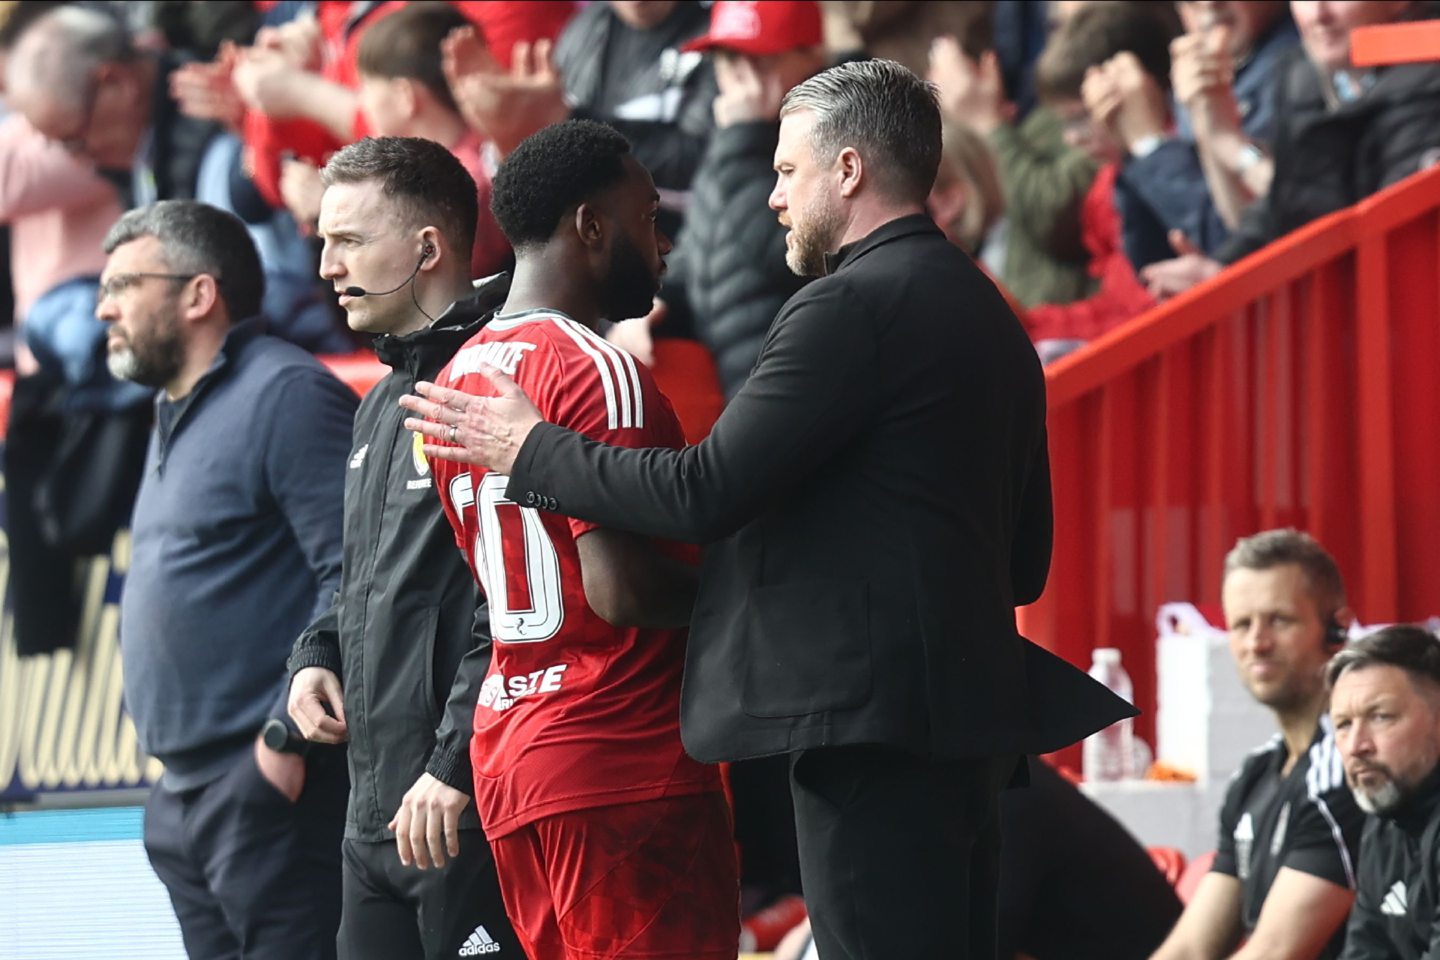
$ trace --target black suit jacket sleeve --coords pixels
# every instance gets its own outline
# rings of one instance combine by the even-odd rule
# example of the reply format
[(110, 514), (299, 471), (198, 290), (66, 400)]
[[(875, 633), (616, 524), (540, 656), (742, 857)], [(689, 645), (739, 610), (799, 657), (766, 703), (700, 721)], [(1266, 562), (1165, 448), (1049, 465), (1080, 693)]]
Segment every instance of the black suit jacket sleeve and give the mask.
[(446, 784), (473, 796), (474, 789), (469, 750), (476, 705), (490, 663), (492, 642), (487, 604), (482, 599), (475, 612), (471, 648), (460, 661), (436, 733), (436, 742), (426, 765), (426, 772)]
[(802, 495), (799, 486), (865, 425), (875, 379), (876, 321), (851, 283), (829, 283), (808, 287), (805, 295), (787, 305), (776, 319), (752, 377), (728, 405), (705, 441), (682, 450), (620, 448), (603, 445), (548, 423), (535, 428), (520, 450), (507, 490), (508, 498), (523, 505), (539, 505), (607, 527), (700, 544), (724, 538), (783, 497)]

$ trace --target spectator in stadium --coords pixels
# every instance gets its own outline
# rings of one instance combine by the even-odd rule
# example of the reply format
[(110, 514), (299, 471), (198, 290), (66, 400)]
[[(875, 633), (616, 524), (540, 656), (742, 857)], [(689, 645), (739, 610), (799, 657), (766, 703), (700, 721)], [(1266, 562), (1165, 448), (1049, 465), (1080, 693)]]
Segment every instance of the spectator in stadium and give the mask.
[[(432, 399), (401, 398), (422, 417), (406, 424), (441, 442), (425, 445), (438, 456), (488, 466), (507, 476), (510, 499), (591, 523), (709, 545), (693, 617), (681, 721), (688, 753), (707, 762), (790, 753), (803, 883), (823, 955), (981, 956), (994, 949), (996, 801), (1023, 751), (1049, 749), (1117, 719), (1125, 710), (1082, 674), (1016, 636), (1013, 607), (1038, 597), (1048, 570), (1051, 520), (1042, 372), (1022, 329), (989, 280), (923, 214), (941, 152), (941, 116), (930, 87), (899, 64), (875, 59), (832, 67), (794, 88), (783, 101), (771, 205), (789, 228), (787, 262), (796, 273), (823, 274), (782, 307), (754, 371), (702, 443), (680, 450), (627, 450), (548, 423), (511, 379), (491, 366), (481, 372), (500, 394), (482, 399), (436, 385), (418, 384)], [(928, 907), (937, 901), (956, 904), (942, 916)]]
[[(1001, 844), (997, 957), (1006, 960), (1145, 960), (1164, 938), (1183, 909), (1176, 893), (1144, 847), (1112, 816), (1043, 760), (1029, 759), (1030, 788), (1003, 790), (1000, 797)], [(795, 936), (786, 950), (776, 949), (776, 960), (814, 960), (813, 940), (804, 934)]]
[(607, 0), (588, 4), (568, 23), (555, 45), (543, 40), (527, 47), (508, 71), (475, 44), (458, 37), (448, 59), (447, 73), (454, 95), (469, 123), (491, 137), (504, 157), (530, 134), (568, 117), (598, 119), (616, 128), (634, 144), (636, 159), (651, 172), (663, 196), (659, 224), (668, 237), (678, 236), (692, 182), (713, 126), (712, 105), (717, 93), (713, 69), (698, 52), (682, 53), (681, 44), (704, 33), (709, 19), (704, 7), (693, 0)]
[[(304, 5), (314, 8), (271, 30), (262, 30), (253, 45), (237, 59), (231, 77), (247, 106), (245, 136), (258, 189), (275, 206), (281, 205), (280, 186), (283, 159), (288, 153), (318, 166), (336, 149), (369, 133), (359, 102), (358, 47), (370, 28), (409, 5), (401, 0), (357, 2), (339, 1)], [(512, 52), (540, 40), (551, 42), (571, 16), (575, 5), (568, 0), (454, 0), (453, 5), (472, 21), (499, 64), (508, 71)]]
[(151, 864), (168, 890), (189, 956), (333, 957), (340, 906), (340, 843), (347, 784), (342, 751), (316, 747), (305, 756), (274, 750), (257, 737), (267, 719), (282, 714), (290, 640), (331, 600), (341, 569), (341, 497), (355, 395), (307, 352), (263, 334), (257, 316), (264, 284), (257, 255), (239, 218), (194, 201), (163, 201), (121, 216), (107, 237), (97, 316), (110, 325), (108, 364), (115, 375), (157, 389), (156, 422), (131, 526), (131, 558), (121, 599), (120, 628), (125, 698), (143, 749), (166, 766), (145, 805), (144, 842)]
[[(19, 352), (20, 365), (4, 451), (8, 495), (17, 508), (10, 512), (7, 531), (18, 562), (11, 566), (17, 640), (22, 651), (43, 652), (71, 642), (81, 604), (75, 600), (75, 559), (110, 552), (116, 532), (126, 524), (140, 479), (151, 416), (150, 391), (111, 378), (103, 363), (105, 332), (94, 316), (98, 276), (105, 263), (100, 241), (128, 202), (127, 192), (95, 169), (98, 156), (92, 149), (120, 127), (96, 112), (98, 102), (144, 128), (143, 119), (125, 111), (148, 93), (143, 81), (160, 63), (133, 50), (119, 21), (105, 12), (68, 4), (14, 4), (5, 28), (6, 103), (13, 110), (4, 121), (3, 215), (12, 219), (11, 268), (18, 304), (30, 321), (23, 331), (34, 350)], [(138, 140), (126, 139), (124, 147), (104, 154), (113, 163), (128, 168)], [(158, 137), (172, 126), (162, 120), (156, 124)], [(147, 99), (137, 109), (148, 118), (151, 107)], [(181, 156), (184, 166), (198, 161), (198, 155)]]
[(1345, 625), (1351, 619), (1340, 574), (1332, 557), (1313, 538), (1292, 529), (1276, 529), (1241, 539), (1225, 558), (1221, 597), (1231, 648), (1241, 680), (1254, 698), (1274, 713), (1279, 734), (1248, 756), (1228, 787), (1220, 818), (1217, 857), (1154, 960), (1218, 960), (1222, 958), (1334, 958), (1344, 941), (1344, 923), (1355, 895), (1355, 860), (1364, 818), (1346, 788), (1326, 707), (1325, 667), (1345, 641)]
[(1218, 249), (1249, 204), (1266, 192), (1272, 170), (1267, 151), (1276, 117), (1272, 96), (1286, 55), (1297, 44), (1297, 33), (1282, 1), (1182, 0), (1176, 5), (1186, 32), (1171, 44), (1171, 81), (1175, 102), (1173, 127), (1164, 84), (1146, 72), (1129, 69), (1117, 58), (1104, 66), (1105, 79), (1088, 90), (1087, 103), (1100, 110), (1113, 135), (1123, 143), (1126, 155), (1116, 185), (1116, 204), (1123, 226), (1125, 254), (1136, 269), (1173, 255), (1165, 233), (1176, 229), (1208, 254)]
[(747, 378), (776, 311), (804, 282), (785, 267), (784, 231), (768, 208), (774, 150), (778, 136), (780, 102), (786, 92), (824, 67), (819, 9), (814, 0), (792, 0), (758, 5), (721, 0), (712, 9), (710, 32), (681, 48), (711, 54), (719, 92), (713, 106), (715, 129), (694, 179), (687, 219), (671, 259), (658, 310), (692, 315), (687, 327), (711, 350), (726, 396), (732, 396)]
[[(1089, 154), (1101, 167), (1081, 206), (1081, 231), (1091, 257), (1088, 270), (1099, 282), (1099, 290), (1090, 297), (1071, 303), (1038, 305), (1021, 317), (1046, 364), (1139, 314), (1153, 304), (1125, 253), (1120, 216), (1114, 201), (1124, 148), (1105, 119), (1111, 108), (1093, 109), (1085, 104), (1102, 88), (1101, 98), (1112, 101), (1116, 78), (1144, 74), (1153, 85), (1168, 83), (1171, 25), (1156, 13), (1166, 8), (1144, 3), (1110, 2), (1085, 5), (1059, 28), (1037, 64), (1037, 86), (1047, 107), (1066, 122), (1065, 138), (1070, 145)], [(1153, 245), (1165, 243), (1165, 233), (1153, 212), (1134, 206), (1132, 213), (1144, 213), (1143, 224), (1138, 218), (1125, 225), (1135, 234), (1148, 225)]]
[[(930, 55), (929, 78), (938, 85), (941, 105), (948, 119), (970, 128), (987, 140), (996, 157), (1007, 213), (1003, 253), (996, 276), (1023, 306), (1069, 303), (1090, 296), (1098, 285), (1086, 271), (1087, 253), (1079, 226), (1082, 203), (1094, 180), (1098, 166), (1089, 155), (1070, 146), (1065, 140), (1063, 120), (1042, 104), (1029, 111), (1017, 124), (1002, 76), (999, 58), (989, 50), (978, 57), (968, 55), (957, 38), (943, 35), (935, 40)], [(1050, 18), (1057, 27), (1085, 3), (1070, 1), (1049, 4)]]
[(1406, 20), (1415, 21), (1435, 18), (1437, 9), (1431, 3), (1400, 0), (1361, 2), (1354, 0), (1291, 0), (1291, 10), (1299, 30), (1304, 56), (1292, 56), (1277, 74), (1272, 156), (1274, 170), (1268, 192), (1247, 209), (1229, 238), (1209, 257), (1196, 247), (1193, 239), (1172, 233), (1171, 244), (1179, 256), (1146, 266), (1141, 275), (1153, 295), (1163, 300), (1214, 276), (1223, 268), (1314, 219), (1353, 204), (1433, 163), (1440, 148), (1440, 64), (1422, 63), (1359, 69), (1350, 60), (1350, 33), (1355, 27)]
[(888, 0), (884, 2), (840, 0), (820, 0), (824, 15), (825, 44), (835, 61), (867, 57), (888, 59), (900, 63), (918, 74), (924, 73), (933, 39), (938, 36), (955, 37), (965, 51), (976, 57), (991, 46), (993, 29), (992, 0), (957, 0), (945, 3), (932, 3), (925, 0)]
[(207, 142), (220, 130), (216, 124), (185, 117), (167, 94), (168, 77), (178, 63), (170, 54), (155, 55), (136, 49), (122, 23), (108, 12), (69, 4), (46, 14), (23, 31), (6, 63), (7, 103), (50, 139), (116, 175), (123, 208), (145, 206), (157, 200), (194, 197), (199, 168)]
[[(503, 496), (504, 476), (435, 460), (435, 481), (458, 544), (487, 595), (495, 647), (474, 715), (472, 762), (481, 821), (493, 848), (507, 910), (532, 960), (649, 957), (683, 960), (734, 960), (740, 930), (737, 869), (730, 819), (717, 771), (686, 756), (678, 728), (685, 622), (694, 594), (695, 572), (686, 551), (606, 528), (520, 507)], [(642, 312), (657, 290), (669, 242), (657, 226), (658, 192), (622, 135), (600, 123), (576, 120), (553, 125), (522, 142), (501, 165), (494, 182), (493, 211), (517, 253), (515, 276), (502, 308), (457, 354), (438, 379), (471, 390), (486, 390), (482, 363), (498, 363), (528, 387), (554, 419), (588, 435), (627, 446), (683, 446), (681, 427), (646, 369), (603, 341), (594, 330), (602, 318)]]
[[(166, 199), (193, 198), (236, 212), (256, 224), (271, 214), (241, 166), (239, 150), (217, 142), (223, 127), (212, 119), (188, 116), (170, 92), (170, 82), (180, 67), (180, 57), (173, 53), (154, 53), (137, 48), (119, 19), (102, 9), (67, 5), (40, 18), (21, 34), (6, 67), (11, 105), (47, 137), (98, 166), (117, 184), (122, 209)], [(276, 288), (265, 312), (276, 333), (312, 349), (334, 349), (346, 343), (323, 310), (315, 310), (315, 282), (295, 275), (284, 254), (270, 254), (264, 265)]]
[[(267, 278), (262, 308), (271, 332), (316, 353), (347, 353), (355, 347), (328, 292), (318, 283), (315, 273), (316, 252), (290, 212), (267, 202), (253, 182), (254, 155), (247, 155), (243, 135), (247, 108), (232, 80), (244, 48), (258, 37), (274, 32), (288, 5), (272, 6), (262, 14), (250, 4), (171, 4), (155, 11), (156, 19), (179, 39), (197, 47), (191, 53), (204, 60), (186, 59), (169, 75), (169, 90), (181, 113), (192, 119), (214, 121), (224, 129), (208, 142), (197, 178), (195, 198), (243, 217), (258, 250)], [(257, 32), (256, 19), (267, 21)]]
[(471, 278), (488, 277), (509, 268), (512, 253), (490, 210), (490, 182), (499, 159), (490, 143), (466, 124), (458, 109), (441, 68), (442, 42), (453, 30), (466, 28), (468, 21), (452, 6), (411, 5), (378, 22), (366, 34), (359, 45), (360, 106), (370, 131), (380, 137), (421, 137), (444, 145), (458, 158), (477, 185), (478, 216), (470, 267)]
[(1440, 932), (1435, 921), (1440, 904), (1440, 769), (1440, 640), (1423, 628), (1403, 625), (1387, 627), (1353, 642), (1334, 657), (1327, 671), (1336, 741), (1355, 800), (1367, 813), (1360, 854), (1356, 898), (1347, 929), (1343, 960), (1367, 960), (1378, 957), (1415, 960), (1434, 955)]
[[(521, 950), (506, 917), (489, 848), (479, 830), (468, 751), (474, 708), (489, 661), (488, 621), (432, 487), (430, 467), (402, 426), (397, 400), (418, 377), (433, 378), (500, 300), (493, 286), (472, 299), (470, 253), (476, 215), (473, 184), (459, 160), (435, 141), (412, 138), (366, 139), (341, 149), (327, 164), (318, 237), (325, 243), (320, 274), (338, 290), (352, 329), (374, 337), (376, 353), (391, 371), (367, 393), (357, 412), (345, 501), (344, 562), (335, 601), (296, 640), (288, 665), (291, 675), (288, 712), (306, 739), (321, 743), (347, 742), (351, 788), (344, 839), (340, 952), (349, 958), (453, 958), (471, 942), (497, 945), (501, 956)], [(417, 268), (399, 291), (383, 294), (413, 257)], [(375, 292), (362, 297), (343, 292), (354, 286)], [(404, 12), (378, 25), (368, 40)]]
[[(489, 210), (490, 182), (497, 161), (487, 141), (469, 127), (459, 113), (441, 69), (441, 44), (448, 34), (471, 23), (449, 4), (421, 4), (404, 7), (367, 28), (358, 48), (359, 104), (369, 131), (376, 137), (421, 137), (444, 145), (460, 160), (476, 184), (480, 213), (472, 252), (471, 275), (478, 278), (502, 272), (511, 260), (510, 248)], [(302, 159), (289, 160), (282, 172), (281, 191), (296, 218), (311, 225), (318, 215), (321, 187), (318, 168)]]
[(985, 141), (969, 127), (948, 120), (944, 123), (942, 158), (927, 205), (930, 213), (949, 239), (983, 264), (994, 277), (1003, 267), (1003, 248), (998, 263), (990, 257), (992, 232), (1004, 233), (1004, 199), (996, 162)]

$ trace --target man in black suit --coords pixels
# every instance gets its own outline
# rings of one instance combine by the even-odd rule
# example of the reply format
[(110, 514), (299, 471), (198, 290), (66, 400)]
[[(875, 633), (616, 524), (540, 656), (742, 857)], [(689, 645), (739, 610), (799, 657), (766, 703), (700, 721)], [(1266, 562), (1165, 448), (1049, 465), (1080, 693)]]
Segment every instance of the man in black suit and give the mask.
[(446, 444), (425, 449), (510, 474), (507, 495), (515, 502), (646, 534), (709, 544), (694, 610), (682, 705), (682, 732), (688, 752), (706, 762), (789, 753), (805, 892), (823, 957), (993, 957), (998, 791), (1010, 781), (1021, 753), (1052, 750), (1118, 718), (1125, 709), (1095, 693), (1087, 680), (1016, 635), (1014, 607), (1040, 596), (1052, 546), (1043, 372), (1024, 332), (995, 288), (923, 213), (940, 157), (940, 117), (932, 89), (897, 63), (870, 60), (834, 67), (797, 86), (785, 97), (771, 204), (788, 228), (787, 261), (796, 273), (821, 275), (781, 309), (751, 375), (703, 443), (681, 451), (612, 449), (542, 422), (523, 394), (500, 371), (484, 371), (501, 396), (483, 400), (428, 385), (401, 403), (426, 418), (406, 425)]

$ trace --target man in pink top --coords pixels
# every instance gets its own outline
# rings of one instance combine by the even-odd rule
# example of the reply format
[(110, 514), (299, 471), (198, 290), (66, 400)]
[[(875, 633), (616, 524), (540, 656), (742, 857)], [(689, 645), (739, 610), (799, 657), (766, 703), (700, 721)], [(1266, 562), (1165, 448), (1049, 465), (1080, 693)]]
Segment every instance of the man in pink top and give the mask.
[(14, 113), (0, 121), (0, 221), (10, 226), (12, 239), (10, 266), (15, 295), (17, 321), (22, 321), (35, 301), (54, 286), (79, 277), (98, 277), (106, 259), (100, 247), (105, 233), (121, 212), (114, 188), (94, 171), (92, 165), (79, 159), (35, 130), (23, 116)]

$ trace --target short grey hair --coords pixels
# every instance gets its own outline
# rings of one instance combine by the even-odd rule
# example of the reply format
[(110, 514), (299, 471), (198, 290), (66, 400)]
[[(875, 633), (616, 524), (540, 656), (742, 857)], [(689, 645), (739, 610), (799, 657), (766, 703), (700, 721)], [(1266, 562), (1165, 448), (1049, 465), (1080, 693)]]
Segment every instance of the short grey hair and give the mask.
[(69, 109), (81, 109), (96, 72), (102, 64), (133, 61), (138, 53), (125, 25), (118, 17), (97, 9), (66, 4), (36, 19), (17, 38), (6, 68), (6, 84), (12, 89), (39, 91)]
[(1300, 569), (1306, 580), (1311, 597), (1322, 616), (1332, 616), (1346, 605), (1345, 589), (1338, 566), (1332, 556), (1311, 536), (1292, 527), (1265, 531), (1238, 540), (1224, 560), (1224, 575), (1228, 576), (1237, 570), (1264, 571), (1292, 564)]
[(848, 62), (829, 68), (792, 88), (782, 102), (780, 117), (807, 110), (816, 117), (811, 146), (817, 161), (830, 164), (843, 148), (853, 147), (867, 163), (867, 171), (896, 199), (911, 202), (924, 202), (933, 187), (942, 153), (942, 126), (936, 88), (897, 62), (881, 59)]
[(215, 278), (231, 320), (237, 321), (259, 314), (265, 286), (265, 278), (256, 248), (244, 223), (234, 214), (195, 200), (166, 200), (126, 212), (110, 229), (103, 242), (103, 250), (108, 256), (121, 246), (150, 236), (159, 241), (167, 269), (178, 274), (207, 274)]

